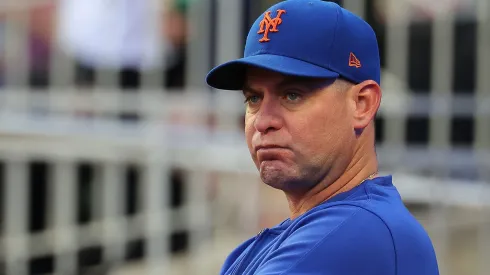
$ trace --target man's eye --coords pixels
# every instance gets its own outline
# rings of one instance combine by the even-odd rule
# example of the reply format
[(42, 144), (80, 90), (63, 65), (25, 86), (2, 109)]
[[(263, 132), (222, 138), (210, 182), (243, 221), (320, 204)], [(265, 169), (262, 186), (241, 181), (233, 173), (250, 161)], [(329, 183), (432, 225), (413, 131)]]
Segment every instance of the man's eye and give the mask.
[(260, 100), (260, 97), (255, 95), (250, 96), (246, 97), (245, 102), (246, 103), (250, 103), (254, 104), (259, 102), (258, 101)]
[(286, 98), (290, 101), (296, 101), (300, 98), (300, 94), (292, 92), (286, 94)]

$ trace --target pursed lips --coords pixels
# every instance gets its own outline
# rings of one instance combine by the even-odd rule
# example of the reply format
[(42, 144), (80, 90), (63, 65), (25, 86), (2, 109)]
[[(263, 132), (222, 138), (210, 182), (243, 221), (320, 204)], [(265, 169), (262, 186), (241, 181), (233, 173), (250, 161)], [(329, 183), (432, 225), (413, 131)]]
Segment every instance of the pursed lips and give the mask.
[(258, 161), (262, 162), (263, 161), (267, 161), (283, 159), (285, 151), (289, 149), (286, 147), (275, 145), (260, 145), (255, 147), (255, 151), (257, 156)]
[(255, 151), (258, 152), (260, 150), (265, 150), (282, 149), (287, 149), (287, 148), (283, 146), (273, 145), (259, 145), (255, 147)]

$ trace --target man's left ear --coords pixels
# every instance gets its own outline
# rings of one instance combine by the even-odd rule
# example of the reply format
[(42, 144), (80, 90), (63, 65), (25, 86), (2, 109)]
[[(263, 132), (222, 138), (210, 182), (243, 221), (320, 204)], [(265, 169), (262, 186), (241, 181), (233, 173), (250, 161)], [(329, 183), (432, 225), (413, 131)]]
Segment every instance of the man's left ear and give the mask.
[(362, 130), (368, 126), (370, 122), (374, 119), (377, 112), (380, 106), (381, 99), (382, 93), (380, 86), (375, 81), (369, 80), (358, 84), (353, 87), (353, 95), (355, 103), (356, 104), (354, 113), (353, 122), (353, 126), (357, 134), (362, 132)]

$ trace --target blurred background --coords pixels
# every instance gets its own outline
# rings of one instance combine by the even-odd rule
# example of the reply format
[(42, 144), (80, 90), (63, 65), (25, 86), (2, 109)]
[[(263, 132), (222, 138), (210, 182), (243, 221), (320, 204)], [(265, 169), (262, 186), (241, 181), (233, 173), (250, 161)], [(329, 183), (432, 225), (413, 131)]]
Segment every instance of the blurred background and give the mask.
[[(211, 89), (205, 85), (204, 78), (209, 69), (222, 62), (241, 56), (249, 27), (266, 8), (279, 1), (258, 0), (0, 0), (0, 274), (14, 275), (35, 274), (217, 274), (227, 254), (240, 243), (258, 232), (287, 218), (289, 209), (282, 193), (261, 184), (249, 155), (242, 132), (244, 107), (241, 94)], [(377, 145), (382, 174), (393, 174), (395, 183), (412, 213), (422, 222), (434, 242), (442, 275), (489, 275), (490, 269), (490, 2), (486, 0), (344, 0), (335, 1), (367, 20), (377, 32), (381, 50), (383, 101), (377, 121)]]

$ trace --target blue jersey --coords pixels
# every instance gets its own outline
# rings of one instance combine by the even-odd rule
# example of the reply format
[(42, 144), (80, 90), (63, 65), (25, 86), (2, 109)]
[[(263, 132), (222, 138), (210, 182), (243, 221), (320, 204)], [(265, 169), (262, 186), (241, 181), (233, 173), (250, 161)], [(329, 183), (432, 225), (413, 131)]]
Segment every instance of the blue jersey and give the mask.
[(221, 275), (239, 274), (244, 275), (410, 275), (439, 275), (435, 252), (428, 234), (406, 208), (397, 190), (393, 184), (391, 175), (370, 180), (349, 191), (335, 196), (293, 220), (289, 219), (272, 228), (266, 229), (253, 238), (243, 243), (228, 256), (221, 270)]

